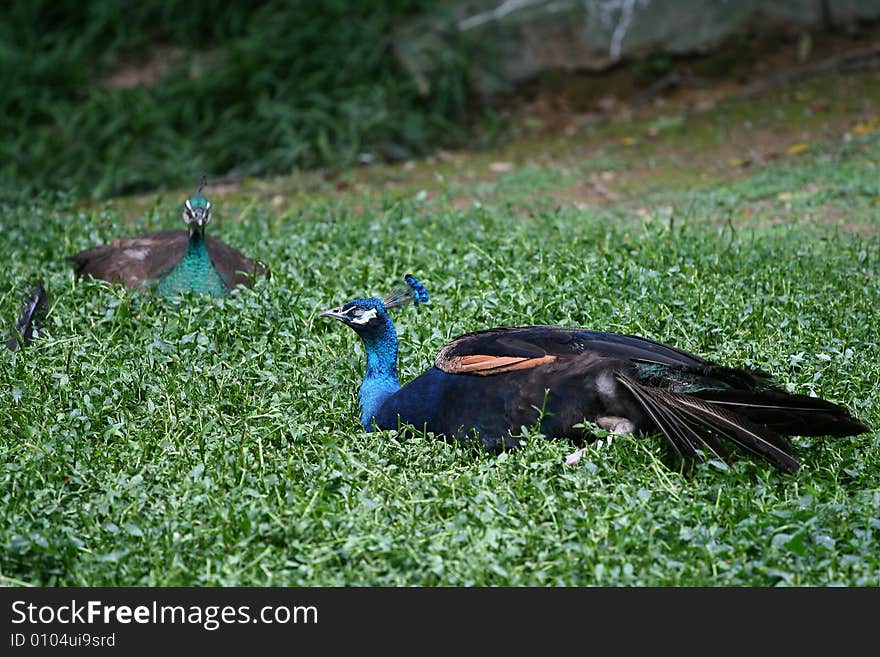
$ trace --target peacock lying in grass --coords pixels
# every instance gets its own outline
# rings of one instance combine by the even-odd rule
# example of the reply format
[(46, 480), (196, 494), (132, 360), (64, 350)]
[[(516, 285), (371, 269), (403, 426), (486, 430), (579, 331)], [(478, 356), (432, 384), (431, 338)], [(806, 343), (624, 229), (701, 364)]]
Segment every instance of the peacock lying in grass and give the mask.
[(10, 332), (10, 337), (7, 342), (7, 350), (14, 352), (31, 344), (33, 338), (40, 336), (40, 325), (45, 319), (48, 302), (48, 296), (42, 282), (38, 282), (25, 293), (18, 320)]
[(205, 293), (216, 297), (225, 295), (236, 285), (250, 286), (251, 276), (266, 274), (266, 267), (213, 237), (205, 234), (205, 228), (212, 218), (212, 203), (201, 193), (206, 183), (204, 177), (196, 193), (185, 201), (182, 218), (188, 230), (165, 230), (134, 237), (123, 237), (107, 244), (86, 249), (68, 258), (76, 265), (76, 273), (112, 282), (119, 282), (133, 288), (147, 288), (155, 284), (157, 292), (162, 296), (174, 296), (185, 292)]
[(678, 456), (703, 460), (703, 453), (728, 461), (727, 441), (765, 459), (783, 471), (795, 471), (800, 466), (785, 435), (819, 435), (842, 436), (861, 434), (868, 429), (844, 408), (826, 400), (782, 391), (765, 372), (722, 366), (685, 351), (640, 337), (584, 329), (549, 326), (501, 327), (465, 334), (445, 345), (437, 355), (433, 367), (401, 388), (397, 372), (398, 340), (388, 311), (410, 302), (423, 303), (429, 298), (425, 289), (416, 279), (406, 276), (407, 287), (386, 298), (360, 298), (321, 313), (352, 328), (362, 339), (366, 354), (366, 372), (358, 394), (364, 429), (395, 429), (404, 423), (433, 433), (466, 440), (475, 436), (492, 452), (518, 445), (520, 427), (539, 425), (543, 435), (590, 441), (589, 430), (575, 426), (587, 420), (612, 433), (661, 433)]

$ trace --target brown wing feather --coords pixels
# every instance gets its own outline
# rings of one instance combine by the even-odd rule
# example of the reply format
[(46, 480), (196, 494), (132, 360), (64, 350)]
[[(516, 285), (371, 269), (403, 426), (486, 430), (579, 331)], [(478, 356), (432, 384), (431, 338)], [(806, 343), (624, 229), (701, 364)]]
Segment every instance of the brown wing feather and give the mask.
[(460, 335), (443, 347), (436, 357), (435, 366), (446, 372), (457, 357), (479, 354), (502, 357), (515, 357), (529, 359), (552, 355), (562, 358), (590, 353), (629, 361), (634, 360), (692, 367), (701, 367), (713, 364), (708, 361), (688, 352), (641, 337), (577, 328), (535, 325), (534, 326), (500, 327)]
[(184, 254), (189, 237), (187, 231), (179, 230), (168, 230), (155, 232), (135, 237), (123, 237), (102, 245), (83, 250), (69, 258), (76, 266), (76, 274), (83, 276), (88, 276), (117, 283), (122, 283), (130, 287), (142, 287), (153, 283), (177, 264)]
[(229, 289), (237, 285), (250, 286), (252, 276), (265, 275), (267, 270), (264, 264), (247, 257), (234, 248), (207, 234), (206, 243), (212, 262)]
[[(76, 274), (124, 284), (131, 287), (145, 287), (155, 282), (174, 267), (184, 255), (189, 239), (189, 232), (182, 230), (165, 230), (134, 237), (123, 237), (102, 245), (83, 250), (69, 258), (76, 266)], [(251, 285), (250, 275), (264, 275), (267, 268), (261, 263), (255, 261), (210, 235), (206, 235), (206, 244), (212, 261), (229, 289), (237, 285)]]
[(532, 368), (542, 364), (550, 363), (556, 360), (556, 356), (548, 355), (538, 358), (509, 357), (480, 354), (468, 355), (470, 356), (454, 357), (445, 361), (441, 370), (451, 374), (474, 374), (482, 376), (487, 376), (507, 372)]
[(541, 325), (534, 326), (500, 327), (465, 334), (455, 338), (442, 348), (435, 358), (435, 367), (450, 374), (475, 374), (486, 375), (531, 368), (554, 361), (587, 360), (602, 357), (622, 361), (646, 361), (690, 367), (701, 367), (713, 364), (690, 353), (640, 337), (578, 328), (569, 328)]
[(456, 370), (463, 372), (472, 371), (505, 366), (521, 362), (527, 359), (520, 357), (503, 357), (480, 354), (474, 354), (472, 355), (458, 357), (454, 359), (457, 365)]

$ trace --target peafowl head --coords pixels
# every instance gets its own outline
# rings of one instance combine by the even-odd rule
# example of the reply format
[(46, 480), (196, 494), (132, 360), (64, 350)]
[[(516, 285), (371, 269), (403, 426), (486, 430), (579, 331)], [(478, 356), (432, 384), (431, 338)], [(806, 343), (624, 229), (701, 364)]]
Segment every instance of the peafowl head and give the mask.
[(188, 227), (191, 233), (203, 233), (205, 227), (209, 222), (211, 218), (211, 210), (212, 206), (206, 197), (201, 194), (207, 182), (205, 176), (202, 176), (199, 186), (195, 194), (186, 200), (182, 217), (185, 223)]
[(405, 278), (405, 284), (397, 288), (389, 295), (382, 299), (376, 298), (361, 298), (350, 301), (342, 306), (321, 312), (319, 316), (334, 318), (351, 328), (363, 338), (367, 339), (380, 336), (393, 324), (388, 311), (412, 303), (419, 304), (427, 302), (429, 297), (426, 289), (418, 280), (408, 274)]

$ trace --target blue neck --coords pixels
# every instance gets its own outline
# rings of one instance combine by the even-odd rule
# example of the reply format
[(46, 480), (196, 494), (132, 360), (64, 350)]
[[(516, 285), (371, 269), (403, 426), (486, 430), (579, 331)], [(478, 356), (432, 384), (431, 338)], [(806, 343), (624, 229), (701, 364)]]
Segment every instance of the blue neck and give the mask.
[(398, 342), (392, 322), (387, 321), (381, 328), (377, 335), (362, 336), (366, 352), (367, 360), (365, 375), (359, 390), (359, 403), (361, 410), (361, 423), (367, 431), (372, 431), (372, 421), (384, 402), (400, 388), (397, 373)]

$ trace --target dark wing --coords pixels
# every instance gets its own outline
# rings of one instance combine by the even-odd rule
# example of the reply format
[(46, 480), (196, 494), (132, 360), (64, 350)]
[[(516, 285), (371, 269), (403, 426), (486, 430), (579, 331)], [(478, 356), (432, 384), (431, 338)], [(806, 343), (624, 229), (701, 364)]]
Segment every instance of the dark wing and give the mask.
[[(445, 346), (436, 356), (435, 367), (450, 374), (475, 374), (484, 376), (556, 362), (553, 366), (534, 370), (540, 388), (545, 388), (549, 376), (563, 389), (568, 381), (562, 371), (580, 372), (579, 381), (565, 398), (576, 406), (581, 396), (603, 412), (616, 407), (615, 413), (636, 420), (641, 429), (651, 428), (637, 419), (642, 414), (663, 434), (678, 455), (701, 459), (700, 448), (725, 461), (728, 453), (723, 441), (728, 441), (771, 462), (784, 471), (795, 471), (799, 466), (784, 435), (854, 435), (868, 430), (844, 408), (822, 399), (790, 394), (773, 385), (768, 374), (755, 370), (724, 367), (690, 353), (636, 336), (547, 326), (532, 326), (492, 329), (460, 336)], [(576, 408), (585, 417), (590, 417), (591, 408)], [(610, 375), (619, 386), (607, 383)], [(638, 405), (633, 409), (630, 399)]]
[(564, 357), (590, 354), (599, 357), (692, 368), (710, 367), (714, 364), (691, 353), (636, 336), (588, 330), (548, 326), (524, 326), (489, 329), (459, 336), (443, 347), (436, 357), (434, 366), (448, 373), (489, 375), (517, 369), (529, 368)]
[(122, 283), (130, 287), (141, 287), (151, 284), (173, 268), (182, 258), (188, 244), (189, 236), (187, 231), (179, 230), (165, 230), (134, 237), (125, 237), (117, 239), (107, 244), (86, 249), (68, 258), (76, 265), (76, 274), (83, 276), (89, 276), (111, 282)]
[(210, 235), (206, 235), (206, 243), (212, 262), (226, 284), (227, 288), (231, 289), (237, 285), (251, 286), (252, 277), (267, 274), (267, 267), (262, 263), (246, 257), (242, 253)]

